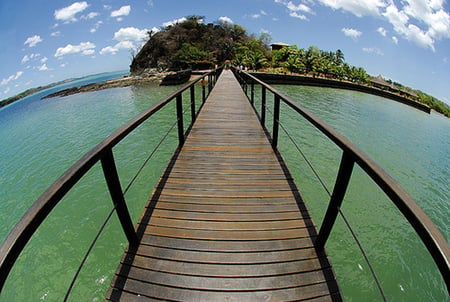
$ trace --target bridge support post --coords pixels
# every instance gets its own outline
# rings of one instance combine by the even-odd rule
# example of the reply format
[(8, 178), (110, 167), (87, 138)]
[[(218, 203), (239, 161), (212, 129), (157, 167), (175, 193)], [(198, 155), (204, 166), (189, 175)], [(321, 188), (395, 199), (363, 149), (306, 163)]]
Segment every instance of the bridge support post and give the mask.
[(176, 104), (178, 131), (179, 147), (181, 147), (184, 143), (184, 134), (183, 117), (182, 98), (182, 94), (178, 94), (176, 97)]
[(317, 238), (315, 243), (316, 249), (323, 250), (336, 220), (338, 214), (346, 192), (352, 173), (355, 162), (353, 158), (349, 153), (344, 151), (342, 157), (336, 181), (330, 201), (328, 208), (323, 221)]
[(194, 85), (190, 87), (190, 91), (191, 109), (191, 124), (193, 124), (196, 118), (196, 112), (195, 107), (196, 109), (195, 102), (195, 87)]
[(261, 123), (263, 127), (265, 127), (266, 111), (266, 88), (265, 86), (261, 86), (262, 88), (262, 90), (261, 95), (262, 93), (261, 100)]
[(252, 79), (251, 84), (251, 96), (250, 101), (251, 99), (251, 105), (254, 106), (254, 82)]
[(278, 141), (279, 125), (280, 105), (280, 97), (277, 95), (275, 95), (274, 98), (274, 112), (273, 114), (274, 118), (273, 122), (272, 141), (272, 146), (275, 150), (277, 147)]
[(113, 204), (115, 205), (118, 216), (123, 229), (128, 240), (131, 246), (137, 245), (139, 241), (130, 216), (124, 197), (114, 159), (112, 149), (109, 149), (102, 158), (101, 162), (104, 174)]

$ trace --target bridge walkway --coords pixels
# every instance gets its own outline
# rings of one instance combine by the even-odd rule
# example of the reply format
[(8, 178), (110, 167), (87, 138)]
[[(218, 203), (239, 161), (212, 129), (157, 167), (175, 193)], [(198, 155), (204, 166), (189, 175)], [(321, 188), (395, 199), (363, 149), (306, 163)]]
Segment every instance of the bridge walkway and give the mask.
[(182, 301), (300, 301), (341, 301), (341, 295), (332, 269), (325, 254), (315, 250), (313, 243), (316, 231), (303, 202), (284, 165), (272, 148), (252, 108), (234, 76), (230, 71), (224, 70), (206, 102), (181, 150), (170, 163), (151, 197), (138, 225), (138, 234), (141, 240), (139, 247), (130, 247), (125, 253), (118, 268), (106, 298), (111, 301), (152, 301), (159, 300)]

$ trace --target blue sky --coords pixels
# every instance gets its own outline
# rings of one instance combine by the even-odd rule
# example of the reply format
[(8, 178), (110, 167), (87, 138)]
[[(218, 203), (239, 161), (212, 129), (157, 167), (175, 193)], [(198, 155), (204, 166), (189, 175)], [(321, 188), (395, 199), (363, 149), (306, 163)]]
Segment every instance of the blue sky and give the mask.
[(74, 77), (109, 71), (126, 70), (131, 62), (131, 55), (144, 41), (148, 30), (158, 30), (164, 25), (189, 15), (203, 15), (207, 23), (219, 20), (227, 20), (243, 26), (251, 33), (258, 35), (263, 32), (270, 33), (273, 42), (284, 42), (306, 48), (313, 45), (325, 50), (342, 50), (348, 63), (365, 68), (370, 74), (383, 76), (428, 93), (450, 104), (450, 5), (444, 0), (248, 0), (199, 0), (193, 1), (171, 0), (95, 0), (77, 1), (47, 0), (0, 0), (0, 100), (30, 88)]

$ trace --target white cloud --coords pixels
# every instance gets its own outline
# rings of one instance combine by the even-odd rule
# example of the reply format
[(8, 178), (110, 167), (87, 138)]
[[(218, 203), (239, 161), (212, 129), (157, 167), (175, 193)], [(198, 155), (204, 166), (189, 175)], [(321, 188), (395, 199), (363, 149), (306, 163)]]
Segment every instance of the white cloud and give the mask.
[(232, 24), (234, 23), (232, 19), (226, 16), (222, 16), (218, 18), (218, 21), (221, 23), (227, 23)]
[(16, 74), (12, 75), (7, 78), (2, 79), (1, 83), (0, 81), (0, 86), (6, 85), (7, 84), (12, 81), (14, 81), (21, 77), (23, 73), (23, 71), (20, 71), (16, 72)]
[(114, 55), (120, 50), (112, 46), (108, 46), (106, 47), (102, 48), (99, 53), (102, 55), (108, 54), (112, 54)]
[(93, 28), (90, 29), (90, 32), (93, 33), (97, 31), (101, 25), (102, 23), (103, 25), (103, 21), (97, 21)]
[[(437, 0), (408, 0), (400, 10), (393, 2), (386, 8), (386, 10), (382, 15), (393, 25), (394, 29), (399, 35), (421, 47), (428, 48), (435, 52), (434, 44), (435, 40), (450, 38), (450, 14), (443, 9), (443, 1)], [(418, 23), (422, 28), (417, 25)]]
[(45, 71), (49, 70), (45, 63), (40, 66), (38, 68), (39, 71)]
[(386, 37), (387, 33), (387, 30), (385, 28), (381, 27), (380, 26), (377, 30), (377, 32), (381, 34), (382, 36)]
[(383, 56), (384, 54), (380, 49), (375, 47), (376, 48), (362, 48), (363, 51), (368, 53), (372, 53), (378, 55)]
[(279, 3), (283, 5), (288, 9), (289, 13), (290, 16), (296, 18), (303, 20), (308, 20), (307, 16), (299, 12), (307, 13), (311, 14), (315, 14), (313, 10), (308, 6), (302, 3), (301, 3), (297, 5), (292, 2), (293, 1), (279, 0), (275, 0), (275, 3)]
[(29, 55), (26, 55), (22, 58), (21, 63), (23, 64), (31, 60), (32, 59), (39, 57), (41, 55), (38, 53), (33, 53)]
[(81, 42), (79, 45), (75, 45), (69, 44), (64, 47), (62, 47), (58, 48), (54, 56), (59, 57), (64, 56), (68, 54), (73, 54), (80, 53), (83, 55), (89, 55), (94, 53), (95, 44), (94, 44), (90, 42)]
[(185, 17), (184, 17), (170, 21), (166, 22), (165, 21), (162, 25), (164, 28), (170, 26), (172, 26), (179, 23), (183, 22), (187, 20)]
[(40, 61), (42, 62), (40, 63), (44, 63), (49, 59), (47, 57), (43, 57)]
[(85, 10), (88, 6), (87, 2), (83, 1), (84, 2), (76, 2), (68, 6), (55, 11), (54, 14), (55, 19), (58, 20), (64, 21), (65, 23), (78, 21), (77, 20), (75, 15)]
[(342, 28), (342, 30), (341, 31), (347, 36), (355, 40), (361, 36), (362, 34), (362, 32), (358, 30), (350, 28)]
[(289, 14), (292, 17), (297, 18), (303, 20), (308, 20), (308, 18), (304, 15), (298, 13), (294, 11)]
[(261, 15), (257, 13), (255, 14), (250, 15), (251, 18), (256, 19), (261, 17)]
[(399, 42), (397, 37), (395, 35), (394, 37), (393, 35), (392, 40), (394, 43), (394, 44), (398, 44), (398, 42)]
[(51, 35), (52, 37), (56, 37), (61, 35), (61, 32), (59, 31), (54, 31), (56, 32), (52, 32)]
[(115, 32), (113, 40), (119, 41), (113, 46), (109, 46), (105, 47), (100, 50), (100, 54), (104, 55), (107, 54), (115, 54), (119, 51), (123, 49), (132, 49), (136, 47), (136, 43), (140, 45), (148, 38), (148, 29), (140, 29), (132, 27), (128, 27), (126, 28), (122, 28)]
[(340, 9), (351, 12), (358, 17), (369, 15), (380, 15), (380, 9), (383, 9), (386, 5), (383, 0), (319, 0), (322, 4), (332, 8), (336, 10)]
[(128, 16), (131, 10), (131, 6), (130, 5), (126, 5), (121, 7), (117, 10), (111, 12), (110, 16), (116, 18), (117, 18), (118, 21), (122, 21), (124, 19), (121, 17), (125, 16)]
[(149, 31), (147, 29), (143, 29), (141, 30), (137, 28), (133, 27), (128, 27), (126, 28), (120, 28), (119, 31), (115, 32), (114, 36), (114, 40), (119, 41), (124, 41), (128, 40), (133, 41), (137, 41), (146, 39), (148, 36), (147, 32)]
[(24, 43), (24, 45), (28, 45), (29, 47), (33, 47), (35, 46), (39, 43), (43, 41), (43, 40), (39, 35), (35, 35), (31, 37), (28, 37)]
[(304, 4), (294, 5), (290, 0), (286, 5), (287, 8), (291, 11), (296, 11), (294, 12), (300, 11), (308, 13), (312, 13), (312, 9)]
[(92, 19), (98, 16), (100, 14), (96, 12), (91, 12), (86, 15), (81, 16), (81, 19), (86, 19), (84, 20)]

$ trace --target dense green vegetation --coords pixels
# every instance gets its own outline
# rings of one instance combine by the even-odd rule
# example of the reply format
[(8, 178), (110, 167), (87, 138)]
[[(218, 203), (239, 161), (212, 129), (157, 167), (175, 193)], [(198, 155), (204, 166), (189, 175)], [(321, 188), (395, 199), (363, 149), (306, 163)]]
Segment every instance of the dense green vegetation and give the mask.
[[(186, 20), (166, 27), (155, 33), (149, 31), (149, 40), (133, 59), (130, 68), (131, 74), (144, 74), (149, 70), (176, 70), (189, 68), (194, 69), (205, 69), (220, 65), (229, 60), (236, 66), (241, 66), (255, 71), (259, 70), (278, 73), (293, 73), (316, 77), (323, 77), (354, 82), (363, 85), (370, 85), (374, 78), (368, 75), (364, 68), (352, 66), (345, 61), (344, 53), (340, 50), (332, 51), (325, 51), (313, 46), (304, 49), (294, 45), (271, 51), (269, 46), (271, 38), (266, 34), (262, 34), (258, 37), (251, 35), (241, 26), (224, 22), (205, 24), (202, 16), (188, 16)], [(387, 89), (404, 94), (413, 95), (416, 100), (427, 105), (450, 118), (450, 107), (436, 99), (424, 93), (386, 79)]]

